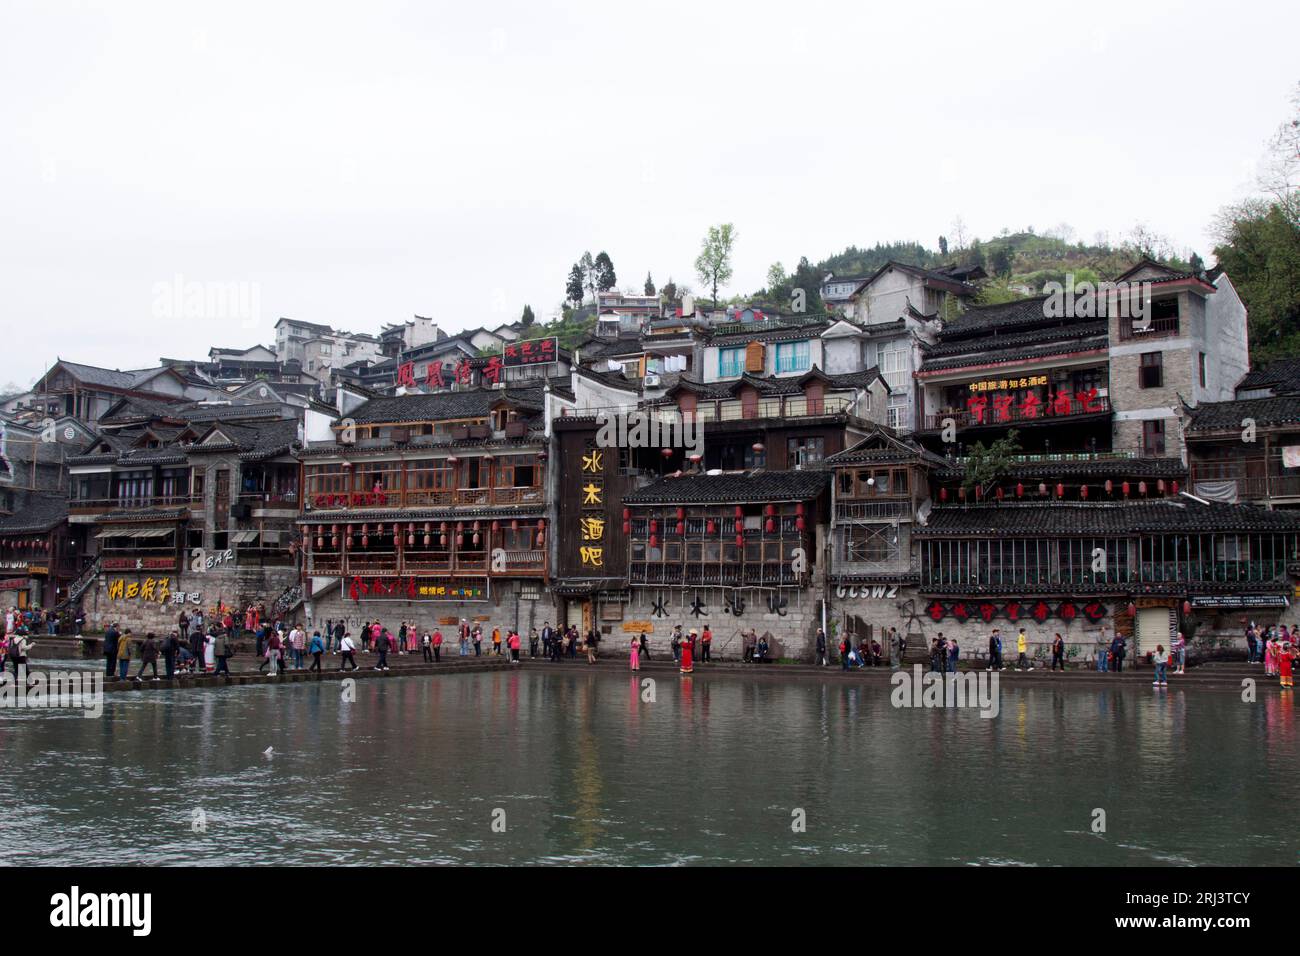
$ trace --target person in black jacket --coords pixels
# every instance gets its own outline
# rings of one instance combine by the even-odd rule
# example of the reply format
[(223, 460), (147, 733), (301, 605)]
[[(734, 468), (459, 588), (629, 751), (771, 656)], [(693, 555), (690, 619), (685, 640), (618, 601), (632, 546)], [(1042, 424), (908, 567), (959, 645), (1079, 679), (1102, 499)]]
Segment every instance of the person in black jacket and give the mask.
[(174, 677), (175, 673), (176, 661), (180, 646), (179, 636), (175, 630), (163, 642), (162, 652), (165, 665), (165, 673), (168, 678)]
[(120, 636), (116, 623), (111, 623), (104, 635), (104, 656), (106, 660), (106, 677), (111, 679), (115, 676), (117, 660), (117, 649)]
[(145, 639), (141, 647), (141, 663), (140, 668), (135, 678), (136, 682), (142, 680), (146, 666), (152, 668), (152, 680), (158, 681), (157, 659), (159, 655), (159, 647), (152, 632), (146, 634)]

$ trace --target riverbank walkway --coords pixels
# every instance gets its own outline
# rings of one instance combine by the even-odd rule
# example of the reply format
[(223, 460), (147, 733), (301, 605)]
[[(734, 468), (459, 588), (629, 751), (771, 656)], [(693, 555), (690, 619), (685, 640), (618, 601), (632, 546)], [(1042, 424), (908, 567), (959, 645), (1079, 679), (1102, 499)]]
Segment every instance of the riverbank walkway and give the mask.
[[(506, 655), (460, 656), (454, 644), (448, 654), (445, 646), (441, 662), (425, 664), (422, 653), (388, 654), (389, 670), (375, 671), (376, 654), (358, 650), (356, 670), (340, 670), (340, 655), (325, 653), (320, 672), (309, 671), (311, 657), (307, 654), (303, 670), (293, 669), (288, 659), (283, 675), (261, 674), (258, 669), (263, 660), (246, 648), (230, 659), (231, 675), (187, 674), (166, 678), (163, 660), (158, 661), (159, 679), (134, 680), (140, 666), (138, 658), (132, 660), (129, 679), (105, 678), (106, 692), (140, 692), (166, 689), (283, 684), (342, 679), (448, 675), (517, 669), (573, 670), (631, 675), (627, 656), (606, 655), (589, 665), (584, 653), (557, 661), (529, 657), (525, 649), (519, 665), (512, 664)], [(696, 662), (691, 677), (739, 677), (775, 681), (830, 681), (838, 683), (888, 682), (893, 671), (887, 666), (843, 669), (837, 661), (821, 667), (807, 663), (751, 663), (732, 660)], [(1153, 668), (1127, 664), (1123, 672), (1101, 672), (1081, 666), (1055, 672), (1040, 666), (1028, 671), (1009, 666), (998, 672), (1005, 686), (1066, 684), (1081, 687), (1152, 685)], [(1189, 666), (1184, 675), (1168, 674), (1168, 688), (1193, 687), (1241, 690), (1245, 679), (1254, 679), (1258, 688), (1278, 687), (1277, 678), (1265, 678), (1262, 664), (1250, 664), (1242, 660), (1220, 660)], [(28, 670), (58, 670), (61, 662), (76, 658), (86, 663), (97, 660), (102, 670), (104, 658), (83, 658), (79, 638), (47, 637), (38, 640)], [(679, 678), (678, 667), (667, 652), (642, 662), (638, 676), (664, 679)], [(920, 664), (928, 673), (928, 662), (908, 660), (907, 672)], [(975, 665), (962, 667), (962, 672), (986, 672)]]

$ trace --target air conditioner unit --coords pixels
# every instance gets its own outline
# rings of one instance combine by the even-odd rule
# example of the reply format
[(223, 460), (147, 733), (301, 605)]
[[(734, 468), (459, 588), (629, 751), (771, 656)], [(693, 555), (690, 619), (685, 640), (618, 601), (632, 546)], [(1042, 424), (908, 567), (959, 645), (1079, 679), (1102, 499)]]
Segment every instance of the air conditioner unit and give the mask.
[(644, 377), (644, 386), (650, 388), (657, 388), (660, 384), (660, 376), (656, 373), (647, 373)]

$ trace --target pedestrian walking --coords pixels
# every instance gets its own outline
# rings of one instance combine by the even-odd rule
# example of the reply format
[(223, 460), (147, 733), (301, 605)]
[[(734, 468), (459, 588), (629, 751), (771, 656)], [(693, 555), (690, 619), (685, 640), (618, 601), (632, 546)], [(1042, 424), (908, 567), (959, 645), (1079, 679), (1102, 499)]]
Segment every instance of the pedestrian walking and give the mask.
[(315, 631), (312, 636), (309, 651), (313, 658), (313, 662), (309, 669), (310, 671), (321, 672), (321, 659), (325, 649), (325, 646), (319, 631)]
[(1057, 670), (1058, 666), (1061, 671), (1065, 671), (1064, 661), (1065, 647), (1062, 635), (1056, 631), (1052, 645), (1052, 656), (1051, 669), (1053, 672)]
[(128, 627), (119, 638), (116, 657), (120, 680), (126, 680), (128, 676), (133, 644), (132, 630)]
[(443, 642), (443, 636), (440, 629), (436, 629), (433, 635), (432, 642), (434, 658), (434, 662), (440, 662), (440, 653)]
[(345, 631), (340, 646), (341, 652), (340, 671), (345, 670), (353, 670), (357, 669), (357, 664), (355, 658), (356, 646), (354, 641), (350, 634)]
[(423, 659), (425, 663), (430, 663), (434, 660), (432, 648), (432, 634), (426, 631), (421, 640)]

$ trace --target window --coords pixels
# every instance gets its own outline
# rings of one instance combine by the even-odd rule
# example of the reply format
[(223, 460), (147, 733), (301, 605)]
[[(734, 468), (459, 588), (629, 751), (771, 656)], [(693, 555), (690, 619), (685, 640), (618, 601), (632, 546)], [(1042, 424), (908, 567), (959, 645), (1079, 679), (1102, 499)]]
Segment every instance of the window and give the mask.
[(1163, 382), (1162, 369), (1162, 352), (1152, 352), (1150, 353), (1142, 353), (1140, 357), (1139, 387), (1143, 389), (1161, 387)]
[(1198, 370), (1200, 387), (1207, 388), (1207, 376), (1206, 353), (1202, 352), (1198, 354)]
[(776, 373), (800, 372), (808, 370), (811, 364), (810, 353), (810, 344), (807, 340), (797, 342), (777, 343), (776, 348), (775, 369)]
[(1158, 419), (1143, 422), (1143, 455), (1147, 457), (1163, 456), (1165, 452), (1165, 421)]
[(719, 349), (719, 377), (737, 377), (742, 374), (744, 366), (744, 357), (745, 351), (743, 347)]
[(889, 385), (891, 391), (902, 391), (907, 387), (909, 372), (908, 351), (906, 347), (896, 347), (894, 348), (881, 348), (879, 352), (880, 371)]
[(897, 429), (905, 427), (907, 406), (891, 406), (887, 408), (887, 425), (891, 428)]
[(824, 437), (796, 438), (789, 438), (787, 444), (787, 465), (791, 467), (797, 464), (803, 464), (822, 460), (825, 456), (824, 447)]

